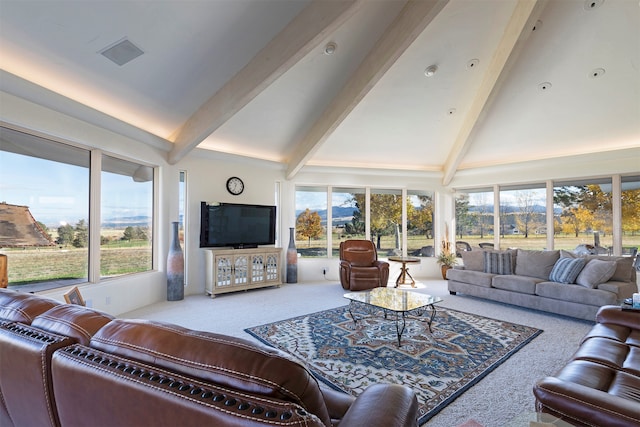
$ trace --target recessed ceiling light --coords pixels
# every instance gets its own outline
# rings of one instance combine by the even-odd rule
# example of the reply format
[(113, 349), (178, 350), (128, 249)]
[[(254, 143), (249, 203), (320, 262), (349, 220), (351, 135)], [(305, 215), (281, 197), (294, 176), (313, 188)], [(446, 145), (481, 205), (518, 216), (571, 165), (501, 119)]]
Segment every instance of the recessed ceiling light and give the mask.
[(438, 69), (437, 65), (432, 65), (428, 67), (427, 67), (424, 72), (425, 76), (430, 77), (432, 77), (436, 73)]
[(584, 7), (585, 10), (591, 10), (595, 9), (599, 7), (603, 4), (604, 0), (585, 0)]
[(456, 108), (452, 108), (448, 110), (447, 113), (449, 115), (454, 115), (456, 112)]
[(589, 77), (593, 78), (597, 78), (600, 77), (605, 74), (605, 70), (602, 68), (596, 68), (590, 72)]
[(479, 63), (479, 60), (477, 59), (471, 59), (467, 64), (467, 69), (471, 70), (477, 67)]
[(335, 52), (337, 48), (337, 44), (334, 42), (330, 42), (326, 44), (324, 50), (324, 54), (329, 55), (331, 55)]
[(125, 64), (136, 58), (144, 53), (143, 51), (126, 38), (125, 38), (113, 44), (98, 52), (113, 62), (120, 66)]
[(548, 91), (552, 86), (553, 85), (549, 82), (543, 82), (538, 85), (538, 89), (541, 91)]

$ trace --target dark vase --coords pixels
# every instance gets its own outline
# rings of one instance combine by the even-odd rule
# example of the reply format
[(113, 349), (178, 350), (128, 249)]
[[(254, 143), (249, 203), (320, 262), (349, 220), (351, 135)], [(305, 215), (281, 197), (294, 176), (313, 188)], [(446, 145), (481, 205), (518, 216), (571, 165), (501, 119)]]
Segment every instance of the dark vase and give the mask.
[(184, 299), (184, 258), (183, 251), (180, 245), (178, 222), (172, 222), (172, 237), (167, 259), (167, 301), (176, 301)]
[(289, 283), (297, 283), (297, 262), (298, 260), (296, 247), (295, 242), (295, 228), (290, 228), (290, 240), (286, 256), (286, 263), (287, 267), (286, 282)]

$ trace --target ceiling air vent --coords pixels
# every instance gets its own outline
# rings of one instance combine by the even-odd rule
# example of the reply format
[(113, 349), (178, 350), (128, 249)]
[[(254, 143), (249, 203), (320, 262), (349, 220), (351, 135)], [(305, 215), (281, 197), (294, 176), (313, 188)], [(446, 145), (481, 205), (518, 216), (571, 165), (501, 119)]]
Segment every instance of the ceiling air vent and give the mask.
[(99, 52), (101, 54), (113, 62), (120, 66), (125, 64), (143, 54), (144, 52), (130, 41), (125, 38), (106, 48)]

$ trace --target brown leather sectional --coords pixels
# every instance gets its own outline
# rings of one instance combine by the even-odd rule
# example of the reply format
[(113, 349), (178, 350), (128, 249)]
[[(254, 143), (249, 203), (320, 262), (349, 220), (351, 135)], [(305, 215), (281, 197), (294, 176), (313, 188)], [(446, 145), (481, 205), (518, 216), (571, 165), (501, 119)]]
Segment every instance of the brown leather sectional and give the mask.
[(620, 306), (603, 306), (596, 315), (596, 324), (584, 338), (571, 360), (554, 376), (545, 378), (536, 383), (533, 390), (536, 398), (536, 409), (540, 412), (552, 414), (576, 426), (640, 426), (640, 312), (623, 311)]
[(64, 304), (35, 295), (0, 289), (0, 426), (141, 426), (145, 425), (276, 426), (417, 426), (418, 409), (416, 396), (408, 387), (389, 384), (374, 384), (356, 398), (319, 383), (303, 365), (277, 350), (246, 340), (218, 334), (194, 331), (167, 323), (119, 319), (86, 307)]

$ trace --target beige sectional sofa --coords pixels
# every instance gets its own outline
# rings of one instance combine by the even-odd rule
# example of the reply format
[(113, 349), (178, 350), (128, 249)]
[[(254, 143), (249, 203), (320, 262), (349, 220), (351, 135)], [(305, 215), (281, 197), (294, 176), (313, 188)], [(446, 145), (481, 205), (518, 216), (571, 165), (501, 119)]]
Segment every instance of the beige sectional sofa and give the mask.
[(463, 265), (449, 270), (447, 274), (449, 292), (454, 296), (459, 293), (587, 320), (593, 320), (599, 308), (605, 305), (617, 305), (638, 290), (632, 257), (622, 257), (587, 255), (579, 256), (571, 252), (561, 250), (547, 251), (519, 250), (493, 251), (477, 250), (462, 253)]

